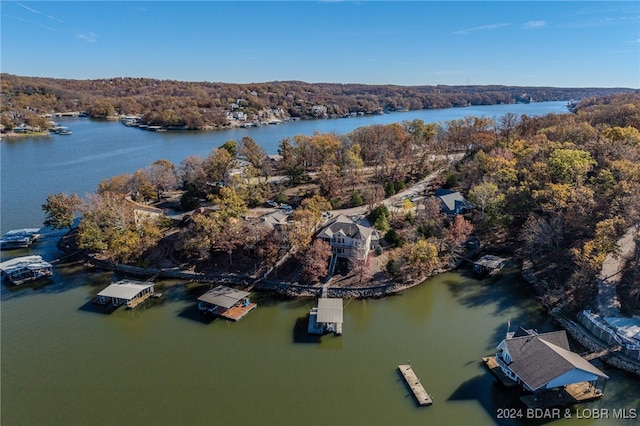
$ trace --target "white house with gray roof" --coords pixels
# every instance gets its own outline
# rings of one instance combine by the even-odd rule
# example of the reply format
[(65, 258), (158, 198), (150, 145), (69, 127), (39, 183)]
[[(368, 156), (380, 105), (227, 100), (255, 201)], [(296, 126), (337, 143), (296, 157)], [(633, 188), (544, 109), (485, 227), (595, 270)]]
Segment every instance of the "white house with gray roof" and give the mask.
[(379, 237), (377, 231), (373, 228), (355, 223), (352, 219), (344, 215), (340, 215), (331, 219), (322, 230), (318, 233), (317, 237), (329, 243), (335, 256), (343, 258), (366, 258), (372, 248), (378, 243)]
[(533, 392), (563, 387), (571, 384), (585, 382), (594, 384), (600, 379), (608, 379), (608, 376), (579, 355), (570, 350), (565, 330), (538, 334), (533, 330), (527, 330), (520, 328), (515, 332), (508, 333), (506, 338), (497, 346), (496, 360), (503, 373), (513, 380), (522, 384), (524, 389)]

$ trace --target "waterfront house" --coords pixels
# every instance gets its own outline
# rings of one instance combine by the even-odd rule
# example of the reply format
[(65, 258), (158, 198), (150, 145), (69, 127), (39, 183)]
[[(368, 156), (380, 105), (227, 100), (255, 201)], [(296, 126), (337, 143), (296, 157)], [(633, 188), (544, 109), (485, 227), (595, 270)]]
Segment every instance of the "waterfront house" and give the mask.
[(0, 263), (0, 270), (6, 281), (14, 285), (18, 285), (41, 278), (50, 277), (52, 274), (52, 265), (42, 259), (42, 257), (38, 255), (32, 255), (30, 256), (24, 256), (8, 260)]
[(311, 334), (320, 334), (319, 335), (332, 332), (338, 335), (342, 335), (343, 315), (343, 298), (325, 298), (323, 297), (318, 299), (318, 306), (313, 308), (310, 313), (308, 328), (308, 333)]
[(441, 203), (441, 211), (449, 215), (454, 215), (463, 214), (471, 210), (472, 206), (460, 192), (456, 192), (442, 188), (441, 188), (435, 191), (435, 197), (439, 199)]
[(124, 304), (129, 308), (133, 309), (145, 300), (152, 296), (154, 292), (154, 284), (150, 282), (145, 282), (129, 280), (122, 280), (110, 285), (97, 294), (95, 302), (103, 305), (110, 304), (116, 307), (120, 306)]
[(376, 230), (370, 227), (357, 224), (346, 216), (340, 215), (331, 219), (323, 229), (318, 233), (317, 237), (330, 244), (334, 257), (346, 258), (363, 259), (368, 255), (370, 250), (378, 243), (379, 238)]
[(520, 384), (526, 391), (537, 392), (554, 389), (563, 389), (572, 385), (580, 385), (584, 389), (583, 394), (590, 392), (596, 397), (602, 393), (596, 388), (600, 382), (604, 383), (608, 376), (579, 355), (570, 350), (565, 330), (537, 334), (534, 330), (526, 330), (521, 327), (515, 332), (508, 333), (505, 339), (497, 346), (498, 352), (495, 357), (495, 361), (503, 374), (511, 380)]
[(198, 309), (203, 313), (208, 313), (235, 321), (239, 320), (255, 308), (258, 304), (250, 302), (249, 297), (249, 292), (243, 291), (220, 285), (211, 289), (198, 298)]

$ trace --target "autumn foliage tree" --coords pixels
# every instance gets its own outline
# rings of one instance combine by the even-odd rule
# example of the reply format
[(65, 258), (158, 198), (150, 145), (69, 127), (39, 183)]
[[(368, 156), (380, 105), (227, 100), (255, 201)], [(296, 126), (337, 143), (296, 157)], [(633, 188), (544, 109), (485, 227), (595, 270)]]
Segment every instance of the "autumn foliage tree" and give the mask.
[(301, 277), (305, 282), (312, 283), (316, 283), (326, 276), (328, 272), (329, 260), (331, 256), (332, 252), (329, 244), (319, 239), (315, 239), (311, 245), (298, 256), (299, 261), (302, 267)]
[(156, 245), (162, 235), (159, 223), (153, 219), (145, 219), (136, 221), (134, 211), (134, 205), (120, 195), (106, 192), (102, 194), (97, 194), (89, 197), (88, 205), (78, 227), (78, 244), (81, 249), (100, 253), (107, 259), (117, 262), (127, 263), (137, 260), (147, 250)]
[(75, 215), (80, 209), (83, 203), (82, 199), (76, 194), (70, 195), (63, 193), (62, 193), (48, 195), (46, 203), (41, 206), (46, 213), (46, 217), (44, 222), (44, 226), (49, 226), (57, 229), (70, 228), (73, 226)]

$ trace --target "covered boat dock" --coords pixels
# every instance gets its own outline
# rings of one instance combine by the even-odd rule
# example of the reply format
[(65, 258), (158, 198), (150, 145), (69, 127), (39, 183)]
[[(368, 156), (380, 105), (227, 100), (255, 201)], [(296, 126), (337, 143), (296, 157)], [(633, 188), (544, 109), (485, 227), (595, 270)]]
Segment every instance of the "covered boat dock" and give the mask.
[(255, 303), (251, 303), (249, 299), (249, 292), (243, 291), (220, 285), (208, 291), (198, 298), (198, 308), (204, 313), (210, 313), (230, 320), (237, 321), (242, 318), (258, 305)]
[(318, 299), (318, 307), (311, 310), (308, 328), (308, 334), (324, 334), (329, 332), (333, 332), (337, 335), (342, 335), (343, 317), (343, 298), (325, 298), (323, 297)]
[(12, 259), (0, 263), (0, 269), (6, 280), (8, 280), (11, 284), (18, 285), (44, 277), (48, 277), (52, 275), (52, 265), (42, 259), (42, 257), (38, 255), (33, 255), (29, 256), (25, 256)]
[(11, 230), (0, 238), (0, 249), (10, 249), (27, 248), (40, 237), (40, 228), (27, 228), (23, 229)]
[(507, 259), (492, 255), (484, 255), (478, 260), (473, 264), (473, 272), (480, 274), (487, 274), (492, 275), (497, 273), (506, 265)]
[(110, 303), (114, 306), (119, 306), (125, 303), (128, 308), (133, 309), (145, 300), (149, 298), (154, 292), (154, 284), (150, 282), (145, 282), (129, 280), (122, 280), (110, 285), (99, 293), (95, 299), (96, 303), (102, 304), (106, 304)]

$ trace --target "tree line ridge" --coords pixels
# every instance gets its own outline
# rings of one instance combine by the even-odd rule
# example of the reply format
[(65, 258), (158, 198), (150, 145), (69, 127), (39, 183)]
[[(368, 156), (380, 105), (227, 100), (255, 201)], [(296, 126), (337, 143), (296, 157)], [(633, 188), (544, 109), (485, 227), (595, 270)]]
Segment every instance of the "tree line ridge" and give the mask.
[(1, 110), (2, 122), (5, 126), (25, 122), (30, 118), (56, 112), (83, 111), (96, 118), (120, 115), (138, 115), (146, 124), (188, 129), (219, 128), (230, 126), (241, 111), (240, 119), (250, 121), (272, 117), (278, 119), (334, 118), (356, 114), (374, 114), (400, 110), (436, 109), (461, 106), (502, 104), (580, 99), (636, 90), (627, 88), (561, 88), (489, 85), (485, 86), (473, 85), (460, 86), (440, 85), (411, 86), (321, 83), (309, 83), (298, 81), (279, 81), (243, 84), (214, 82), (192, 82), (123, 77), (86, 80), (61, 79), (41, 77), (26, 77), (1, 73)]

